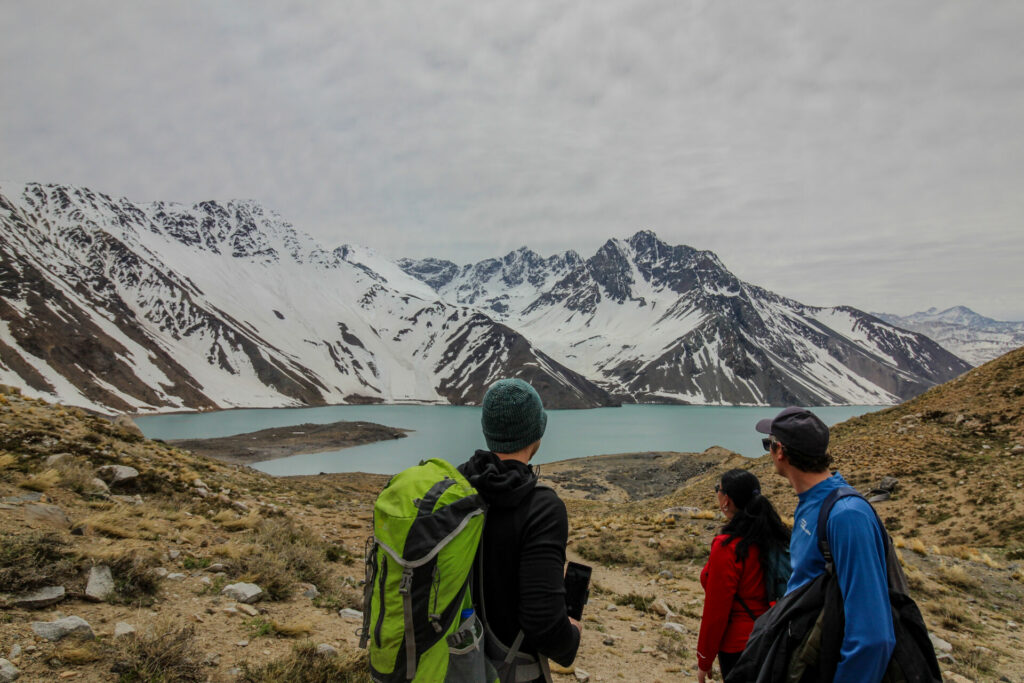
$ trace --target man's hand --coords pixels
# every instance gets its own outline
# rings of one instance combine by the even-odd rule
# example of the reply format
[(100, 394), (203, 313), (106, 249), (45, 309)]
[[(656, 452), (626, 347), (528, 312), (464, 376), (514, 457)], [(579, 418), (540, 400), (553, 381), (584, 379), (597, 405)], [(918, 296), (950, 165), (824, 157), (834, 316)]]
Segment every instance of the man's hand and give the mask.
[(579, 631), (581, 636), (584, 628), (581, 622), (571, 617), (567, 617), (571, 624)]
[(698, 683), (705, 683), (711, 676), (710, 670), (706, 671), (704, 670), (698, 669)]

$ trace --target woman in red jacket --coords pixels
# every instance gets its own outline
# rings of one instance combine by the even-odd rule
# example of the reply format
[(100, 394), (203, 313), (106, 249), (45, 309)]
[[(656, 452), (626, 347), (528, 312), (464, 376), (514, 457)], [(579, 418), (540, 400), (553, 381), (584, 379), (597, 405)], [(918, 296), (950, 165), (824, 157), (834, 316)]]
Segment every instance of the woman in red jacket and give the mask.
[(709, 559), (701, 573), (701, 582), (706, 592), (698, 644), (698, 682), (704, 683), (717, 655), (723, 679), (732, 668), (745, 646), (755, 619), (766, 611), (769, 605), (765, 580), (766, 570), (762, 565), (771, 555), (788, 549), (790, 532), (782, 522), (770, 501), (761, 495), (758, 478), (746, 470), (733, 469), (725, 473), (715, 488), (719, 507), (727, 518), (727, 523), (712, 542)]

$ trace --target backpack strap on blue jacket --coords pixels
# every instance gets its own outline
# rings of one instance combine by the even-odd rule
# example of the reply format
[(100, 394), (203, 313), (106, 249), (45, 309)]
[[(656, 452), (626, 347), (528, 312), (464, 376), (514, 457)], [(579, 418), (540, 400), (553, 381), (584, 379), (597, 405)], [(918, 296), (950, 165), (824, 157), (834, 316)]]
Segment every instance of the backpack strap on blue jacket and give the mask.
[(866, 501), (863, 495), (850, 486), (841, 486), (830, 492), (822, 504), (820, 509), (816, 527), (818, 546), (825, 560), (828, 572), (830, 571), (833, 563), (827, 536), (827, 521), (833, 507), (840, 499), (851, 496), (858, 497)]

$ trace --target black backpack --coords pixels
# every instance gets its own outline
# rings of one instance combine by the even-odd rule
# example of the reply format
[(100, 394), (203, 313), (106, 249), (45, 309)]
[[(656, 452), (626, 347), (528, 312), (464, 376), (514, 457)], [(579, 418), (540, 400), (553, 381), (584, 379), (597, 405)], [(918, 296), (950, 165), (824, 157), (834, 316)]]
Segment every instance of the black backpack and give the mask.
[[(818, 543), (826, 562), (826, 569), (821, 575), (782, 598), (757, 620), (744, 651), (726, 679), (726, 683), (814, 683), (833, 680), (838, 663), (845, 625), (842, 594), (836, 579), (827, 537), (827, 518), (834, 504), (842, 498), (850, 496), (865, 497), (847, 485), (831, 492), (822, 505), (817, 522)], [(896, 644), (882, 681), (916, 683), (942, 683), (941, 674), (927, 629), (917, 605), (909, 595), (906, 579), (889, 536), (885, 533), (889, 593)]]

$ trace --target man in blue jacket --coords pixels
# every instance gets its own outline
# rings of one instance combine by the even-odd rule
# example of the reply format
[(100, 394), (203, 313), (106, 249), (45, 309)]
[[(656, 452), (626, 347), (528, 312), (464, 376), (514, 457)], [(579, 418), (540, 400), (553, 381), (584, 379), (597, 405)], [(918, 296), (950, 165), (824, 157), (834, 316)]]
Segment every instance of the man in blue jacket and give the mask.
[[(870, 504), (857, 497), (844, 497), (834, 505), (827, 523), (827, 536), (844, 603), (845, 630), (834, 682), (869, 683), (881, 681), (895, 645), (895, 639), (888, 593), (885, 534)], [(825, 560), (817, 544), (816, 528), (820, 506), (831, 491), (848, 484), (838, 472), (830, 474), (831, 457), (827, 453), (829, 429), (817, 416), (804, 408), (788, 407), (772, 418), (761, 419), (756, 426), (757, 431), (770, 435), (763, 442), (777, 473), (789, 481), (798, 496), (790, 547), (793, 572), (788, 585), (789, 593), (825, 572)]]

